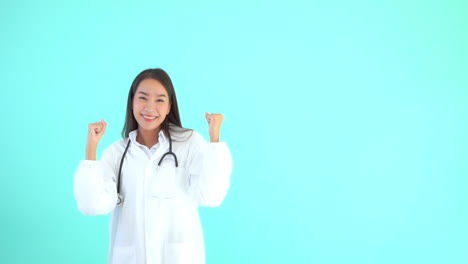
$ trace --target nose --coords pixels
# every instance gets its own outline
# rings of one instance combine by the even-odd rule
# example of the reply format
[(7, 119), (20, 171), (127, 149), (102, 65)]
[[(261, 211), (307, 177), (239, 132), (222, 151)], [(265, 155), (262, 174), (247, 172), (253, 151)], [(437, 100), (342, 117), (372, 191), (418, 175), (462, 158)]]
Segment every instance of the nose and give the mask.
[(156, 103), (151, 101), (152, 100), (148, 100), (145, 105), (145, 111), (149, 113), (155, 113), (156, 111)]

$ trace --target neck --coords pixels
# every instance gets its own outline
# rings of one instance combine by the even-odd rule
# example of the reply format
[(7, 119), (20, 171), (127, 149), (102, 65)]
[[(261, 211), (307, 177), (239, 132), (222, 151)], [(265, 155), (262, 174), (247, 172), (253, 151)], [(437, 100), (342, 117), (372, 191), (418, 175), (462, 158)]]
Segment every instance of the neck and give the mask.
[(136, 137), (137, 142), (150, 148), (156, 144), (158, 143), (159, 137), (160, 128), (159, 128), (155, 130), (145, 130), (138, 128), (137, 139)]

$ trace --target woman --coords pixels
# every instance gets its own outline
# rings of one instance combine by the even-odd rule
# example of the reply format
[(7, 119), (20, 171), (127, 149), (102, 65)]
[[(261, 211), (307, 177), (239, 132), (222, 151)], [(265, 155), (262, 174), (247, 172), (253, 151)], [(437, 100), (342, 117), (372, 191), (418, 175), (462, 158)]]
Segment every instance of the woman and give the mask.
[(126, 117), (122, 139), (112, 144), (103, 152), (101, 160), (96, 161), (96, 150), (107, 126), (104, 120), (89, 124), (86, 152), (86, 160), (81, 161), (75, 175), (74, 192), (79, 210), (86, 215), (103, 215), (111, 212), (109, 263), (145, 263), (152, 264), (205, 263), (203, 236), (197, 206), (220, 206), (229, 188), (232, 160), (227, 144), (219, 141), (220, 129), (224, 117), (220, 114), (205, 114), (209, 127), (210, 143), (207, 143), (199, 133), (182, 127), (175, 93), (170, 77), (161, 69), (149, 69), (140, 73), (132, 83), (128, 98)]

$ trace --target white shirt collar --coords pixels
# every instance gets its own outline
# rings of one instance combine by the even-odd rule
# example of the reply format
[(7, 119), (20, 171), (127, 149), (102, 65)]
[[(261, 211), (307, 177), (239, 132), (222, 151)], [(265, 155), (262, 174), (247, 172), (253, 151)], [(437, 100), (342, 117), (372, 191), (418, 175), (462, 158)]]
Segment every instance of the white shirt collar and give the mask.
[[(132, 131), (129, 134), (129, 138), (132, 142), (133, 143), (140, 147), (144, 147), (148, 148), (146, 146), (141, 144), (138, 142), (137, 142), (136, 138), (138, 134), (138, 130), (137, 129)], [(158, 144), (155, 145), (151, 147), (151, 149), (155, 148), (164, 143), (167, 142), (167, 139), (162, 129), (159, 133)]]

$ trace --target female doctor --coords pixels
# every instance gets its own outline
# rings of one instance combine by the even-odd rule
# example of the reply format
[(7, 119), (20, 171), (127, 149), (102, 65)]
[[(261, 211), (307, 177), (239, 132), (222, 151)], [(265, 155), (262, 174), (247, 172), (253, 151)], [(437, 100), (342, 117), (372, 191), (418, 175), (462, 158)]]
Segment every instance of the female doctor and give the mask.
[(74, 183), (74, 193), (80, 211), (86, 215), (101, 215), (112, 213), (110, 224), (110, 242), (108, 262), (114, 264), (122, 263), (175, 264), (204, 264), (205, 259), (202, 229), (198, 213), (198, 206), (219, 206), (225, 197), (230, 184), (230, 176), (232, 168), (232, 159), (226, 143), (219, 142), (221, 125), (223, 121), (223, 115), (204, 113), (209, 127), (210, 143), (206, 142), (199, 133), (182, 127), (175, 92), (170, 77), (161, 69), (148, 69), (140, 73), (132, 83), (128, 97), (126, 117), (122, 138), (105, 149), (100, 160), (96, 160), (96, 150), (100, 141), (106, 130), (107, 124), (104, 120), (89, 124), (86, 151), (86, 160), (81, 161), (75, 174)]

